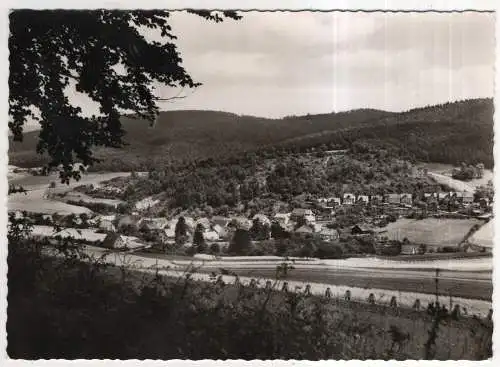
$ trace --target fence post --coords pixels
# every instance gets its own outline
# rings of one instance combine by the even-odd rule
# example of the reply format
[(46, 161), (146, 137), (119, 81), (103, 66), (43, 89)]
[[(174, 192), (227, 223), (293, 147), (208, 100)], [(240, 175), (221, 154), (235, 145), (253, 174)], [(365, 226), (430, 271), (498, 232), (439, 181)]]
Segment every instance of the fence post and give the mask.
[(438, 291), (439, 273), (440, 272), (439, 268), (436, 268), (435, 273), (435, 289), (436, 303), (440, 302), (439, 301)]

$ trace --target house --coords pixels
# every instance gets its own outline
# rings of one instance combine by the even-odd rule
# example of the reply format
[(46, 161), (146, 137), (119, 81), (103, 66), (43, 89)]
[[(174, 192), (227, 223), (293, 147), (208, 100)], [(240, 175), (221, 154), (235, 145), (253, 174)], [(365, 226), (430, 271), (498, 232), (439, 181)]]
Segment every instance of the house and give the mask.
[(252, 217), (252, 221), (259, 220), (261, 224), (269, 226), (271, 225), (271, 221), (270, 220), (266, 215), (260, 214), (255, 214), (253, 218)]
[(115, 215), (112, 215), (108, 216), (99, 216), (97, 220), (99, 228), (105, 231), (109, 231), (116, 232), (116, 228), (114, 223), (115, 221), (116, 216)]
[(42, 214), (42, 220), (46, 222), (52, 223), (53, 221), (52, 215), (48, 214), (44, 214), (43, 216)]
[(295, 230), (295, 233), (301, 236), (304, 236), (311, 235), (314, 233), (313, 228), (307, 225), (304, 225)]
[(439, 192), (438, 195), (438, 200), (441, 201), (447, 199), (451, 196), (449, 192)]
[(151, 197), (147, 197), (135, 203), (135, 209), (139, 211), (143, 211), (147, 210), (160, 203), (160, 200), (156, 199), (156, 200)]
[(337, 230), (331, 228), (325, 227), (323, 227), (319, 233), (320, 238), (326, 241), (335, 241), (339, 239), (339, 234)]
[(341, 205), (341, 198), (339, 197), (333, 197), (331, 201), (331, 202), (330, 206), (335, 207), (337, 207)]
[(241, 216), (237, 217), (232, 218), (230, 223), (231, 224), (227, 225), (237, 229), (242, 229), (247, 231), (251, 228), (253, 224), (252, 221), (245, 217)]
[(362, 204), (363, 204), (365, 205), (369, 203), (369, 197), (366, 195), (358, 195), (357, 198), (356, 202)]
[(382, 241), (386, 239), (387, 239), (387, 232), (388, 232), (386, 228), (375, 227), (371, 229), (374, 236), (374, 238), (378, 241)]
[(344, 193), (343, 198), (343, 204), (346, 205), (353, 205), (355, 202), (355, 195), (351, 193)]
[(401, 202), (401, 195), (392, 193), (393, 194), (387, 194), (385, 198), (385, 200), (388, 204), (399, 205)]
[(129, 215), (125, 215), (118, 220), (117, 228), (120, 230), (124, 228), (132, 228), (136, 230), (138, 229), (138, 225), (141, 219), (137, 216)]
[(327, 205), (329, 200), (329, 198), (318, 198), (317, 201), (318, 204), (323, 205)]
[(161, 243), (170, 243), (175, 241), (175, 227), (170, 227), (167, 227), (160, 231), (159, 235), (159, 239)]
[(341, 205), (341, 199), (338, 197), (329, 197), (327, 198), (319, 198), (317, 201), (320, 205), (326, 208), (333, 208)]
[(471, 192), (464, 191), (463, 194), (462, 201), (464, 205), (469, 205), (473, 203), (474, 199), (474, 194)]
[(403, 243), (401, 247), (401, 254), (410, 255), (414, 255), (419, 254), (419, 245), (410, 243)]
[(274, 215), (273, 221), (283, 226), (285, 226), (289, 223), (291, 214), (289, 213), (278, 213)]
[(115, 233), (109, 233), (103, 241), (103, 247), (111, 249), (134, 249), (143, 248), (147, 246), (140, 242), (138, 238), (130, 236), (126, 236)]
[(205, 231), (203, 234), (204, 239), (207, 241), (218, 241), (220, 238), (217, 232), (213, 230), (209, 230), (211, 231)]
[(312, 223), (314, 224), (310, 224), (310, 226), (313, 230), (314, 233), (318, 233), (323, 229), (323, 225), (322, 224)]
[(230, 232), (228, 229), (228, 228), (220, 226), (219, 224), (215, 224), (214, 226), (213, 224), (212, 230), (218, 234), (216, 235), (220, 238), (218, 239), (228, 239), (230, 236)]
[(351, 232), (352, 235), (364, 235), (371, 234), (375, 231), (374, 230), (372, 227), (365, 224), (357, 224), (352, 227)]
[(424, 193), (424, 198), (426, 199), (433, 198), (437, 198), (437, 193)]
[(485, 197), (483, 197), (479, 199), (479, 203), (481, 208), (486, 208), (490, 205), (490, 201), (489, 198)]
[(159, 217), (161, 218), (144, 218), (140, 221), (139, 228), (145, 230), (153, 232), (154, 231), (159, 231), (166, 227), (169, 224), (167, 219), (165, 218)]
[(383, 196), (381, 195), (372, 195), (370, 198), (370, 202), (373, 204), (379, 204), (383, 203)]
[(400, 203), (405, 205), (409, 205), (411, 206), (413, 202), (412, 197), (412, 195), (408, 193), (404, 193), (400, 195)]
[(184, 216), (184, 219), (187, 226), (189, 232), (194, 232), (195, 228), (195, 222), (193, 218), (191, 217)]
[(231, 221), (231, 219), (227, 217), (221, 216), (214, 216), (211, 218), (211, 222), (215, 225), (218, 225), (222, 227), (223, 228), (227, 227), (227, 226)]
[(209, 219), (205, 217), (201, 218), (199, 218), (195, 223), (195, 228), (200, 224), (203, 226), (204, 230), (209, 230), (211, 227), (211, 223)]
[(315, 216), (312, 211), (313, 210), (301, 208), (297, 208), (293, 210), (291, 214), (290, 219), (296, 222), (300, 220), (300, 219), (304, 219), (307, 223), (311, 223), (315, 222)]

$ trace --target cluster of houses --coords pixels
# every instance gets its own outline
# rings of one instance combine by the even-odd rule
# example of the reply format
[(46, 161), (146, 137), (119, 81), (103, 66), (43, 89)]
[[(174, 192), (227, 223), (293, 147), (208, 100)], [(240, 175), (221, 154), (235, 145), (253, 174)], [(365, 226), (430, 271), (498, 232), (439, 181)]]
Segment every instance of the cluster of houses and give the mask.
[[(416, 204), (423, 203), (430, 205), (434, 204), (436, 205), (453, 203), (458, 206), (467, 207), (474, 203), (474, 193), (466, 191), (459, 191), (457, 192), (440, 192), (424, 193), (421, 197), (407, 193), (394, 193), (383, 195), (356, 195), (352, 193), (344, 193), (343, 196), (322, 198), (317, 199), (317, 203), (324, 209), (333, 209), (341, 206), (362, 205), (390, 205), (410, 208)], [(491, 204), (487, 198), (483, 198), (481, 204), (487, 206)]]
[[(324, 207), (329, 207), (333, 208), (341, 205), (368, 204), (387, 204), (413, 206), (414, 196), (409, 193), (394, 193), (383, 195), (356, 195), (352, 193), (344, 193), (342, 197), (335, 197), (321, 198), (317, 199), (317, 202)], [(422, 199), (428, 202), (435, 200), (438, 202), (448, 199), (453, 199), (464, 205), (472, 204), (474, 200), (474, 196), (472, 192), (462, 191), (464, 192), (444, 192), (424, 193), (424, 197)]]
[[(311, 209), (298, 208), (289, 213), (278, 213), (271, 217), (261, 214), (257, 214), (250, 218), (239, 216), (228, 217), (222, 216), (202, 217), (197, 219), (187, 216), (182, 217), (186, 226), (188, 241), (191, 240), (197, 227), (201, 225), (203, 236), (206, 242), (225, 242), (230, 241), (236, 229), (250, 230), (257, 219), (269, 233), (272, 223), (279, 225), (284, 231), (296, 233), (300, 235), (316, 234), (325, 240), (332, 241), (338, 239), (339, 235), (337, 231), (316, 222), (316, 217)], [(104, 232), (119, 233), (131, 228), (135, 231), (152, 234), (162, 243), (174, 243), (176, 238), (176, 227), (180, 217), (169, 219), (164, 217), (150, 218), (132, 215), (126, 215), (120, 216), (111, 215), (107, 216), (100, 216), (92, 222)], [(301, 225), (297, 228), (299, 221)]]

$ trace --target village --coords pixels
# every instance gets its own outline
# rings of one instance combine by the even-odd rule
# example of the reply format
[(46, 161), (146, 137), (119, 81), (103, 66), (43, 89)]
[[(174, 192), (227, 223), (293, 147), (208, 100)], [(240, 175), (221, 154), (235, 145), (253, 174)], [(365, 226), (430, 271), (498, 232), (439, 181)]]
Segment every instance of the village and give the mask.
[[(379, 195), (369, 195), (349, 193), (330, 197), (308, 198), (302, 207), (295, 208), (289, 212), (258, 212), (248, 216), (238, 213), (225, 216), (219, 215), (195, 217), (182, 213), (174, 217), (148, 215), (149, 209), (159, 204), (158, 200), (147, 198), (136, 203), (131, 213), (118, 213), (119, 200), (92, 198), (75, 190), (58, 194), (54, 183), (50, 184), (45, 195), (48, 200), (64, 200), (75, 205), (87, 202), (107, 208), (107, 214), (89, 213), (63, 215), (56, 214), (26, 213), (34, 225), (32, 236), (39, 238), (70, 238), (75, 241), (121, 251), (125, 250), (142, 251), (160, 254), (194, 255), (200, 252), (214, 255), (227, 254), (232, 242), (240, 240), (250, 242), (256, 251), (244, 255), (276, 255), (274, 247), (283, 239), (300, 244), (306, 240), (334, 246), (335, 250), (328, 251), (322, 256), (333, 257), (369, 254), (390, 255), (422, 255), (426, 253), (491, 252), (493, 244), (473, 240), (475, 232), (491, 219), (492, 213), (491, 195), (493, 190), (491, 182), (481, 191), (424, 192), (419, 195), (407, 193)], [(442, 229), (455, 228), (457, 235), (447, 242), (436, 240), (421, 240), (414, 235), (421, 230), (415, 226), (428, 227), (429, 231), (438, 234), (441, 230), (434, 226), (439, 222)], [(110, 185), (101, 185), (98, 190), (118, 193), (120, 188)], [(292, 254), (312, 258), (316, 253), (309, 251), (300, 251)], [(407, 221), (411, 226), (398, 225)], [(356, 241), (362, 245), (353, 245)]]

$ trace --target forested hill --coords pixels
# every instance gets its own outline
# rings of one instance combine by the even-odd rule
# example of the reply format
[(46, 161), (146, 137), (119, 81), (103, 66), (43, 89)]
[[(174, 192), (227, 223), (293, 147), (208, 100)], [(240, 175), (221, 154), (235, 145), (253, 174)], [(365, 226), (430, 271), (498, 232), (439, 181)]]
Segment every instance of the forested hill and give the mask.
[(348, 146), (355, 141), (362, 141), (386, 147), (389, 145), (400, 150), (406, 154), (422, 161), (456, 164), (463, 162), (471, 163), (482, 162), (490, 169), (493, 165), (493, 123), (494, 105), (492, 99), (476, 99), (416, 109), (371, 120), (370, 123), (345, 129), (315, 133), (282, 142), (277, 146), (299, 149), (318, 146), (323, 144), (328, 145)]
[[(121, 150), (113, 149), (98, 149), (96, 154), (104, 159), (99, 168), (113, 170), (134, 169), (139, 170), (173, 161), (186, 161), (209, 158), (225, 158), (243, 151), (258, 150), (264, 147), (312, 147), (323, 144), (338, 147), (347, 147), (354, 141), (360, 140), (383, 145), (389, 144), (399, 148), (403, 147), (419, 159), (447, 163), (456, 163), (462, 161), (481, 161), (491, 168), (493, 161), (493, 101), (489, 99), (476, 99), (411, 110), (407, 112), (396, 113), (367, 109), (336, 113), (288, 117), (281, 119), (270, 119), (213, 111), (176, 111), (162, 112), (154, 126), (150, 126), (148, 122), (125, 116), (123, 120), (128, 146)], [(11, 164), (23, 166), (36, 166), (42, 162), (35, 152), (38, 131), (26, 133), (23, 143), (11, 142), (9, 156)]]

